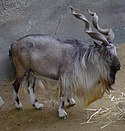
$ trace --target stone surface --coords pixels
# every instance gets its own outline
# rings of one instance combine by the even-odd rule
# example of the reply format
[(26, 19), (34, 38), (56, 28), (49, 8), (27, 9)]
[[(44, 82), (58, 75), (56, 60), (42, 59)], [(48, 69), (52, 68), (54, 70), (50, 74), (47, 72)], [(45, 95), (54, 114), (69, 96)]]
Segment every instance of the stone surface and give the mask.
[(124, 0), (0, 0), (0, 81), (7, 79), (12, 78), (14, 73), (13, 67), (10, 60), (8, 55), (9, 45), (14, 42), (18, 38), (27, 34), (35, 34), (39, 33), (53, 35), (56, 29), (59, 20), (62, 16), (64, 17), (61, 21), (60, 25), (57, 31), (58, 37), (63, 40), (63, 39), (68, 38), (75, 38), (80, 39), (86, 42), (90, 42), (92, 41), (84, 32), (84, 24), (82, 21), (78, 20), (72, 16), (69, 7), (69, 5), (71, 5), (75, 8), (80, 10), (82, 13), (86, 15), (89, 20), (91, 20), (91, 16), (88, 14), (86, 10), (89, 9), (96, 12), (99, 16), (99, 22), (101, 26), (107, 28), (107, 27), (111, 27), (115, 33), (116, 37), (115, 38), (115, 43), (124, 43), (125, 41), (124, 37), (125, 35), (125, 4)]

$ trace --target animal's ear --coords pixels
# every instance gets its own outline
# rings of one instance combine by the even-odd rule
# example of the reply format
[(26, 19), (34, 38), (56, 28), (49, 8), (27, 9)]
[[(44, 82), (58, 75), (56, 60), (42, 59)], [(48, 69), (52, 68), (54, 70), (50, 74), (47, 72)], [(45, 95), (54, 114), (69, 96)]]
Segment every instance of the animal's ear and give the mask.
[(100, 44), (94, 41), (94, 45), (96, 49), (100, 54), (104, 54), (104, 53), (106, 50), (106, 46), (102, 44)]
[(97, 43), (97, 42), (94, 41), (94, 44), (95, 48), (101, 48), (102, 46), (102, 45)]

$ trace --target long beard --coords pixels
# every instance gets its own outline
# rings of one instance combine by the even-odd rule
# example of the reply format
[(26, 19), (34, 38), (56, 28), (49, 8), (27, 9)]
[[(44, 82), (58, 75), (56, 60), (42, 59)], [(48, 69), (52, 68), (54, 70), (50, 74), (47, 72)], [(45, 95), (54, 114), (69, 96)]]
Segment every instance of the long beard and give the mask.
[(72, 72), (65, 73), (62, 77), (61, 79), (63, 88), (64, 89), (64, 93), (66, 96), (70, 93), (71, 93), (82, 99), (83, 99), (83, 104), (84, 106), (88, 106), (91, 103), (102, 97), (105, 91), (110, 89), (110, 75), (108, 66), (104, 63), (103, 59), (101, 59), (99, 60), (97, 56), (95, 56), (91, 53), (92, 56), (89, 58), (89, 62), (88, 59), (86, 61), (85, 55), (82, 60), (83, 61), (79, 61), (79, 59), (76, 59), (73, 66), (69, 68), (72, 68), (71, 71)]

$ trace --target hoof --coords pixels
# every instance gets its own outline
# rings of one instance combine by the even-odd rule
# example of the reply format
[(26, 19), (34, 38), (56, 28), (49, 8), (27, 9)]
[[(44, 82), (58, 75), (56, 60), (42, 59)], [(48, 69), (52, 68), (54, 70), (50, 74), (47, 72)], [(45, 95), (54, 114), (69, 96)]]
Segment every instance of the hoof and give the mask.
[(34, 107), (38, 110), (42, 110), (44, 107), (44, 105), (40, 103), (36, 102), (35, 103), (34, 105), (33, 103), (33, 107)]
[(64, 109), (60, 109), (58, 110), (59, 114), (59, 118), (63, 119), (67, 119), (68, 117), (68, 116)]
[(72, 98), (71, 98), (67, 100), (69, 104), (69, 106), (74, 106), (76, 103), (74, 99)]
[(22, 104), (20, 102), (19, 105), (16, 101), (15, 103), (16, 109), (20, 110), (21, 108), (22, 110)]

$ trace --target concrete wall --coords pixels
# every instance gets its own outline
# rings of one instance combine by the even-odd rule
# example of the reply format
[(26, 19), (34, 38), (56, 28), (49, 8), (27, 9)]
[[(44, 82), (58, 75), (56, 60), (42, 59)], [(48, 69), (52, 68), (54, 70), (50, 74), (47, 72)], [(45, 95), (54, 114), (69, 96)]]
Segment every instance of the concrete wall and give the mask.
[(95, 11), (100, 17), (100, 22), (103, 28), (104, 27), (109, 27), (113, 28), (114, 31), (116, 36), (115, 38), (115, 42), (117, 43), (121, 43), (125, 42), (124, 35), (125, 37), (125, 1), (123, 0), (0, 0), (0, 81), (8, 79), (13, 76), (13, 68), (9, 59), (8, 55), (9, 45), (14, 42), (18, 38), (27, 34), (32, 34), (41, 33), (45, 34), (54, 35), (55, 30), (58, 22), (61, 17), (64, 16), (64, 17), (61, 21), (61, 23), (57, 32), (58, 36), (62, 39), (75, 37), (75, 38), (83, 40), (87, 42), (92, 40), (84, 33), (84, 26), (83, 22), (76, 19), (72, 16), (68, 5), (71, 5), (78, 9), (87, 16), (88, 20), (90, 17), (86, 10), (86, 9), (90, 9), (91, 11)]

